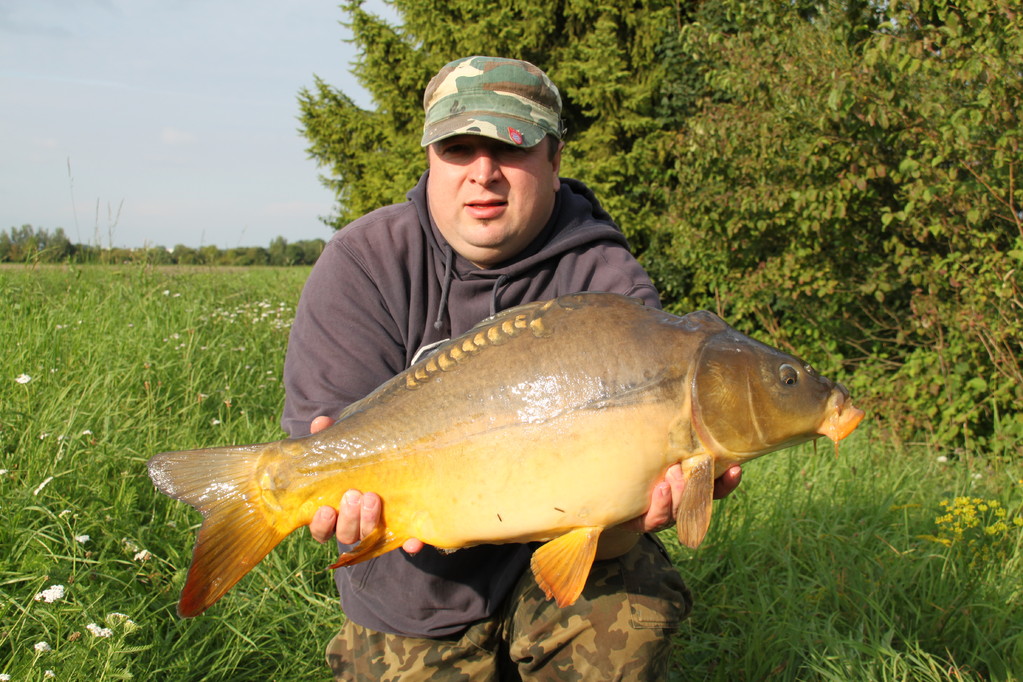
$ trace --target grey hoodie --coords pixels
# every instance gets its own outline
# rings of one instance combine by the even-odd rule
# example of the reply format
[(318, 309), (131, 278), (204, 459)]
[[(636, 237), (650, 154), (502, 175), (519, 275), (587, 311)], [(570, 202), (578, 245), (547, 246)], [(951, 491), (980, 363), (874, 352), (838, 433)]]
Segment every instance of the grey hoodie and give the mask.
[[(307, 435), (313, 417), (336, 414), (409, 366), (419, 348), (460, 334), (495, 312), (520, 304), (581, 291), (610, 291), (640, 298), (648, 305), (659, 306), (657, 293), (644, 271), (630, 254), (623, 234), (584, 184), (563, 178), (552, 216), (542, 232), (521, 254), (493, 268), (480, 269), (452, 250), (430, 218), (426, 197), (427, 172), (407, 195), (409, 202), (383, 207), (351, 223), (332, 237), (313, 269), (303, 291), (290, 336), (284, 371), (286, 398), (281, 424), (291, 436)], [(464, 549), (446, 556), (429, 547), (413, 557), (399, 550), (352, 567), (339, 569), (335, 575), (345, 615), (366, 628), (403, 635), (433, 638), (454, 635), (476, 621), (491, 615), (527, 568), (531, 549), (528, 545), (491, 545)]]

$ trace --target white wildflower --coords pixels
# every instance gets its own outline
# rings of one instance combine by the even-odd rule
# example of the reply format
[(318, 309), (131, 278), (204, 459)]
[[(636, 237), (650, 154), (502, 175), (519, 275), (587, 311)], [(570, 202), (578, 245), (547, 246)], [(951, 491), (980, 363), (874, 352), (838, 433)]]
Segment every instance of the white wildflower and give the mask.
[(93, 433), (91, 430), (87, 429), (82, 431), (82, 435), (93, 435)]
[(4, 673), (0, 673), (0, 682), (10, 682), (11, 678), (10, 674)]
[(112, 612), (106, 615), (106, 621), (109, 623), (122, 623), (127, 626), (136, 626), (135, 622), (129, 618), (126, 614), (118, 612)]
[(20, 384), (25, 384), (29, 383), (32, 379), (32, 377), (28, 375), (23, 373), (16, 378), (15, 381)]
[(37, 601), (44, 601), (47, 603), (53, 603), (53, 602), (63, 598), (65, 594), (65, 587), (62, 585), (51, 585), (50, 587), (35, 595), (34, 600)]
[(3, 476), (8, 474), (10, 470), (6, 469), (0, 469), (0, 476)]
[(163, 295), (168, 296), (171, 294), (170, 290), (165, 290), (161, 293), (163, 293)]
[(49, 476), (33, 491), (33, 495), (36, 496), (53, 480), (54, 476)]
[(948, 457), (943, 455), (937, 457), (937, 462), (940, 463), (947, 463), (948, 461)]
[(34, 646), (35, 651), (40, 652), (48, 652), (52, 650), (52, 647), (48, 643), (44, 641), (39, 641)]
[(50, 435), (48, 432), (44, 432), (39, 435), (39, 439), (41, 440), (46, 438)]
[(81, 534), (74, 537), (75, 541), (83, 545), (91, 540), (91, 537), (87, 534)]
[(149, 560), (152, 556), (150, 552), (146, 549), (142, 549), (136, 553), (133, 557), (134, 560), (144, 562)]
[(217, 425), (221, 424), (221, 420), (217, 419), (218, 418), (213, 418), (211, 421), (211, 425)]
[(113, 635), (113, 631), (109, 628), (101, 627), (95, 623), (91, 623), (86, 626), (87, 630), (96, 637), (109, 637)]
[(48, 669), (46, 670), (45, 670), (43, 675), (44, 679), (49, 678), (55, 678), (55, 674), (53, 670), (49, 669)]

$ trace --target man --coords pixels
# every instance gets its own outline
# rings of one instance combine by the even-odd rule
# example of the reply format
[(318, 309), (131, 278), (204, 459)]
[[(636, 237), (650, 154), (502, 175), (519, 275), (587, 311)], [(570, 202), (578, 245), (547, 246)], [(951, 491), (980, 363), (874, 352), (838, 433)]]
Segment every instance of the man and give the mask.
[[(385, 207), (360, 218), (335, 235), (313, 269), (299, 303), (285, 365), (286, 404), (281, 424), (294, 437), (324, 428), (343, 409), (410, 365), (419, 350), (465, 331), (491, 314), (515, 305), (581, 291), (610, 291), (640, 298), (648, 305), (659, 306), (656, 289), (628, 250), (624, 237), (584, 184), (559, 177), (563, 133), (560, 94), (543, 72), (524, 61), (472, 56), (446, 65), (426, 88), (424, 137), (429, 168), (403, 204)], [(664, 679), (672, 633), (691, 606), (690, 595), (660, 545), (646, 532), (669, 525), (684, 483), (676, 465), (655, 488), (646, 516), (605, 532), (585, 590), (575, 605), (562, 609), (544, 598), (528, 570), (530, 545), (479, 546), (445, 555), (412, 539), (403, 549), (335, 573), (346, 623), (326, 652), (337, 679), (543, 679)], [(372, 491), (348, 491), (335, 509), (324, 506), (309, 526), (314, 539), (352, 545), (379, 521), (382, 502)], [(738, 467), (719, 480), (719, 494), (726, 494), (738, 484)]]

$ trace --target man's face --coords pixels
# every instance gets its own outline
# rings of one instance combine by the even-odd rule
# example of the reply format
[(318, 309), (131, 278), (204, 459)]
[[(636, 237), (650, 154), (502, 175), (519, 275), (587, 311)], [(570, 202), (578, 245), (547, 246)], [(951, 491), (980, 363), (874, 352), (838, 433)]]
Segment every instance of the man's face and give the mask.
[(446, 139), (428, 146), (429, 171), (427, 193), (430, 212), (441, 233), (456, 252), (481, 268), (491, 267), (520, 253), (542, 230), (551, 215), (559, 186), (560, 146), (551, 160), (546, 140), (530, 148), (517, 147), (493, 139), (474, 135), (462, 135)]

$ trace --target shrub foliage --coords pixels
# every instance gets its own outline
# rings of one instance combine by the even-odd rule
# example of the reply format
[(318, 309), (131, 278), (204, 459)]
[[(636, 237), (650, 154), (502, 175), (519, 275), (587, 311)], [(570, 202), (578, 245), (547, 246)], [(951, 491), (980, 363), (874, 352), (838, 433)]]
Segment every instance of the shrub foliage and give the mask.
[(698, 64), (705, 83), (696, 114), (689, 118), (677, 137), (673, 219), (664, 224), (654, 258), (669, 258), (681, 275), (673, 289), (679, 307), (716, 306), (729, 318), (768, 331), (772, 338), (844, 372), (847, 383), (901, 434), (953, 445), (980, 438), (1007, 452), (1023, 431), (1017, 406), (1021, 398), (1021, 274), (1023, 225), (1019, 110), (1023, 93), (1023, 16), (1004, 1), (894, 3), (884, 15), (870, 2), (853, 11), (810, 14), (771, 3), (732, 14), (717, 25), (692, 23), (682, 30), (683, 52)]

